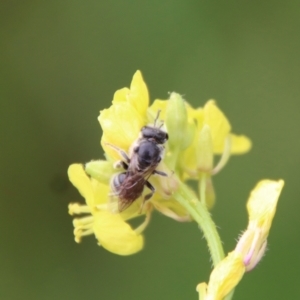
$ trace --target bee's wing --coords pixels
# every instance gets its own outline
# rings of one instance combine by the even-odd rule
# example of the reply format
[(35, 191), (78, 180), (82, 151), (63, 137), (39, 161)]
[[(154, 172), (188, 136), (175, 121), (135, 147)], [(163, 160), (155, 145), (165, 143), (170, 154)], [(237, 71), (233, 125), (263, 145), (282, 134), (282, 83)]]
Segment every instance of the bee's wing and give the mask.
[(130, 200), (126, 199), (119, 198), (119, 196), (115, 194), (110, 194), (109, 196), (109, 200), (107, 206), (108, 210), (113, 214), (117, 214), (120, 213), (129, 207), (133, 203), (134, 203), (136, 199), (133, 200), (129, 199)]
[(123, 199), (119, 199), (118, 204), (118, 212), (121, 212), (128, 208), (136, 199), (134, 200), (127, 201), (129, 200), (124, 201)]
[(126, 209), (134, 203), (137, 199), (123, 199), (118, 196), (119, 195), (112, 195), (114, 194), (110, 195), (108, 204), (107, 206), (109, 211), (114, 214), (120, 213)]
[(142, 174), (137, 173), (133, 174), (130, 174), (123, 183), (122, 187), (123, 191), (120, 195), (119, 200), (119, 211), (121, 212), (123, 211), (131, 205), (137, 200), (141, 197), (143, 190), (145, 182), (144, 177), (140, 175)]

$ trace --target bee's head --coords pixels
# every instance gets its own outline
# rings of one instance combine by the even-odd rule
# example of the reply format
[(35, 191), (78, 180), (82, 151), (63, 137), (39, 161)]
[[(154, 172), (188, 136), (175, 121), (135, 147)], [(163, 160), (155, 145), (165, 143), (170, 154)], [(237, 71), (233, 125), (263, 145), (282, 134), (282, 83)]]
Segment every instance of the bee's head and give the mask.
[(149, 126), (144, 126), (141, 130), (141, 132), (142, 138), (152, 141), (158, 144), (164, 144), (168, 139), (168, 133), (162, 130), (161, 128)]

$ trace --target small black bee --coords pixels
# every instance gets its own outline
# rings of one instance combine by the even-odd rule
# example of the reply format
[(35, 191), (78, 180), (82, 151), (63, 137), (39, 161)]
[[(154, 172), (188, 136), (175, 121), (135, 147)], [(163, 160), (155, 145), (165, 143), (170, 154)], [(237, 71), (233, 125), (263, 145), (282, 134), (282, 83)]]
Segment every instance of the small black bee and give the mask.
[(153, 126), (144, 126), (141, 130), (140, 136), (131, 148), (130, 155), (129, 157), (126, 152), (112, 145), (109, 146), (113, 147), (116, 151), (118, 151), (124, 160), (117, 163), (117, 167), (122, 167), (125, 171), (117, 174), (112, 178), (111, 185), (113, 195), (118, 198), (118, 211), (121, 212), (123, 211), (142, 195), (145, 186), (149, 188), (151, 192), (144, 196), (142, 205), (153, 196), (155, 189), (148, 180), (152, 174), (157, 174), (163, 176), (167, 176), (167, 174), (156, 169), (163, 157), (164, 151), (164, 145), (168, 139), (168, 133), (161, 129), (161, 126), (156, 127), (156, 123), (160, 112), (159, 110)]

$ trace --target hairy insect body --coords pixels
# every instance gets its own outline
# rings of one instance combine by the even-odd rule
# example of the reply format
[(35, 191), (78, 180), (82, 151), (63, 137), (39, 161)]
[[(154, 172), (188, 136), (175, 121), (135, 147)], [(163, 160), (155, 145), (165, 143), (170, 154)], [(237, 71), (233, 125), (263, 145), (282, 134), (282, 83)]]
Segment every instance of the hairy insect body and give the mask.
[(124, 173), (117, 174), (113, 179), (112, 185), (114, 194), (119, 197), (119, 211), (123, 210), (131, 204), (142, 195), (145, 183), (145, 179), (140, 175), (142, 174), (130, 174), (130, 172), (122, 172)]
[(131, 148), (130, 154), (129, 156), (122, 150), (112, 145), (109, 145), (119, 152), (123, 159), (117, 165), (122, 167), (125, 171), (117, 174), (113, 177), (111, 184), (113, 195), (118, 198), (118, 211), (120, 212), (124, 210), (128, 207), (135, 201), (142, 196), (145, 186), (151, 191), (144, 196), (142, 205), (153, 196), (155, 189), (148, 180), (152, 174), (157, 174), (163, 176), (168, 176), (163, 172), (155, 170), (163, 157), (164, 151), (164, 145), (168, 138), (168, 134), (159, 127), (155, 127), (155, 123), (154, 126), (146, 126), (141, 129), (140, 137), (138, 139)]
[(148, 169), (155, 169), (161, 160), (163, 155), (164, 149), (164, 147), (155, 143), (151, 141), (146, 140), (142, 140), (138, 146), (133, 149), (134, 153), (135, 153), (134, 157), (137, 161), (137, 167), (138, 171), (147, 172)]

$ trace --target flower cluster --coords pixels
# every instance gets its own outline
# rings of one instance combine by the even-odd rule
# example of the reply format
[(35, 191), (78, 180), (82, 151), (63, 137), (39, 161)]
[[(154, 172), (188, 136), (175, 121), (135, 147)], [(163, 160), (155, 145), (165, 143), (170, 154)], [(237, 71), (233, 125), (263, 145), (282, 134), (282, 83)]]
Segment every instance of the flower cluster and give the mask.
[[(110, 251), (120, 255), (129, 255), (140, 251), (143, 247), (143, 239), (142, 232), (150, 221), (151, 212), (155, 209), (167, 216), (179, 221), (188, 221), (193, 219), (189, 211), (177, 201), (175, 195), (181, 185), (190, 179), (199, 181), (200, 200), (208, 209), (213, 205), (215, 198), (211, 177), (217, 173), (223, 168), (231, 154), (244, 154), (251, 148), (251, 141), (243, 135), (236, 135), (231, 132), (231, 126), (228, 120), (213, 100), (209, 100), (204, 106), (196, 109), (189, 104), (178, 93), (171, 93), (168, 100), (156, 100), (149, 107), (149, 96), (147, 87), (143, 80), (141, 72), (137, 71), (133, 77), (130, 88), (123, 88), (115, 92), (111, 106), (107, 109), (102, 110), (98, 119), (103, 132), (101, 140), (101, 145), (105, 153), (106, 160), (91, 161), (84, 166), (80, 164), (74, 164), (69, 167), (68, 173), (70, 180), (85, 199), (86, 205), (75, 203), (69, 204), (69, 214), (74, 215), (84, 215), (73, 220), (75, 241), (80, 242), (83, 236), (94, 234), (100, 245)], [(111, 178), (120, 171), (114, 167), (122, 159), (119, 152), (113, 148), (120, 149), (128, 154), (133, 144), (139, 136), (142, 127), (149, 124), (153, 124), (158, 112), (160, 125), (168, 132), (169, 138), (164, 157), (157, 169), (169, 176), (152, 175), (149, 180), (156, 190), (153, 197), (143, 206), (141, 197), (125, 210), (120, 212), (116, 209), (114, 197), (111, 193)], [(127, 221), (142, 216), (146, 217), (138, 228), (132, 228)], [(214, 155), (221, 155), (218, 163), (214, 164)]]
[[(69, 204), (69, 214), (81, 216), (73, 219), (75, 241), (80, 242), (83, 236), (94, 234), (99, 245), (111, 252), (121, 255), (130, 255), (142, 250), (144, 242), (143, 232), (150, 220), (152, 211), (156, 210), (168, 217), (180, 222), (193, 221), (197, 222), (206, 238), (214, 266), (208, 284), (200, 283), (197, 288), (201, 300), (230, 300), (235, 287), (246, 272), (252, 270), (261, 259), (265, 252), (268, 238), (278, 199), (284, 184), (283, 180), (276, 181), (266, 180), (260, 181), (251, 193), (247, 205), (249, 220), (247, 229), (242, 233), (234, 250), (225, 257), (221, 241), (208, 210), (214, 205), (215, 199), (212, 177), (223, 169), (231, 155), (244, 154), (251, 149), (251, 141), (246, 136), (233, 134), (229, 122), (214, 100), (210, 100), (202, 107), (194, 108), (175, 92), (171, 93), (168, 100), (156, 99), (150, 106), (148, 90), (140, 72), (134, 74), (130, 87), (116, 90), (110, 107), (101, 111), (98, 119), (103, 132), (101, 139), (101, 145), (105, 153), (105, 160), (92, 161), (85, 164), (72, 164), (68, 170), (69, 179), (85, 199), (86, 204), (73, 203)], [(154, 168), (144, 174), (141, 169), (135, 170), (133, 166), (138, 154), (135, 151), (142, 139), (146, 139), (147, 146), (155, 144), (140, 135), (146, 127), (163, 131), (165, 141), (169, 137), (168, 143), (156, 147), (162, 151)], [(120, 186), (127, 191), (137, 183), (132, 179), (130, 187), (121, 184), (122, 179), (132, 176), (139, 171), (141, 190), (134, 195), (125, 209), (120, 209), (120, 199), (115, 189)], [(131, 226), (128, 221), (140, 217), (145, 218), (136, 229)], [(198, 192), (193, 191), (187, 184), (188, 180), (195, 180), (198, 184)], [(144, 185), (152, 190), (151, 195), (143, 191)], [(215, 163), (215, 156), (219, 156), (219, 160)]]

